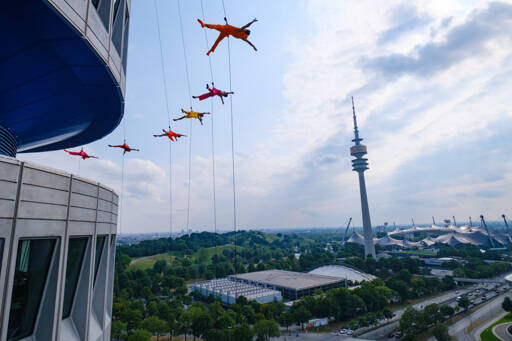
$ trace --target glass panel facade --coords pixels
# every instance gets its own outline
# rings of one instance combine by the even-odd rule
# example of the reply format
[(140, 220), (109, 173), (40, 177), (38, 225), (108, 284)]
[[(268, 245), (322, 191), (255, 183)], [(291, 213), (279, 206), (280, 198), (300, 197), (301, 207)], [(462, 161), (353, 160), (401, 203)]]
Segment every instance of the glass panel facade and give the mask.
[(97, 236), (96, 244), (95, 263), (94, 282), (96, 279), (99, 267), (102, 254), (106, 237), (106, 235)]
[(70, 316), (72, 308), (79, 277), (81, 270), (84, 257), (87, 246), (88, 239), (86, 236), (81, 238), (70, 238), (69, 243), (67, 261), (66, 269), (65, 286), (62, 318), (66, 318)]
[(107, 30), (107, 32), (109, 28), (110, 12), (111, 4), (111, 0), (101, 0), (99, 6), (100, 7), (96, 7), (101, 20), (104, 26)]
[(34, 239), (30, 240), (20, 240), (18, 246), (14, 279), (9, 318), (7, 340), (12, 341), (16, 341), (31, 335), (33, 331), (46, 281), (51, 260), (56, 241), (55, 239)]
[(124, 10), (123, 12), (124, 6), (124, 0), (117, 0), (114, 4), (113, 28), (112, 37), (112, 41), (119, 55), (121, 54), (121, 48), (123, 32), (123, 20)]
[(2, 265), (3, 255), (4, 239), (0, 239), (0, 272), (2, 269)]
[(128, 44), (129, 34), (129, 15), (128, 6), (126, 6), (125, 15), (124, 32), (123, 43), (123, 47), (122, 62), (124, 70), (126, 73), (127, 57)]

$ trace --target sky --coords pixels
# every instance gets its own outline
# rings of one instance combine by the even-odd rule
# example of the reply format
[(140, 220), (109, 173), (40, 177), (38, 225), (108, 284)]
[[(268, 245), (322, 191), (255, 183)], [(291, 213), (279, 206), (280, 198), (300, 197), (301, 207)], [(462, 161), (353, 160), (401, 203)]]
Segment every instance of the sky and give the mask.
[[(365, 173), (372, 225), (396, 224), (423, 223), (455, 216), (459, 222), (484, 214), (488, 220), (499, 220), (502, 213), (512, 217), (512, 110), (512, 1), (433, 0), (401, 1), (355, 0), (351, 1), (281, 0), (244, 1), (224, 0), (229, 23), (239, 27), (256, 18), (249, 39), (258, 48), (257, 52), (241, 40), (230, 40), (233, 120), (237, 229), (293, 227), (336, 227), (345, 225), (350, 216), (357, 227), (362, 224), (357, 174), (351, 170), (349, 150), (353, 136), (351, 96), (355, 98), (360, 134), (368, 148), (369, 170)], [(191, 230), (217, 230), (234, 229), (230, 102), (191, 100), (190, 95), (200, 95), (211, 80), (205, 33), (195, 19), (202, 18), (201, 1), (180, 1), (183, 31), (181, 31), (177, 0), (157, 0), (165, 75), (162, 70), (154, 1), (132, 0), (125, 112), (123, 122), (111, 135), (84, 147), (86, 151), (101, 158), (79, 161), (61, 151), (18, 155), (19, 159), (33, 161), (98, 181), (122, 194), (119, 228), (121, 233), (160, 232)], [(166, 79), (170, 118), (180, 117), (180, 108), (212, 112), (201, 125), (196, 121), (184, 120), (170, 123), (173, 130), (188, 135), (172, 145), (172, 168), (169, 161), (169, 140), (152, 136), (168, 126), (163, 75)], [(216, 88), (228, 90), (230, 85), (227, 40), (223, 40), (210, 58)], [(222, 24), (224, 15), (221, 1), (203, 0), (206, 23)], [(121, 151), (108, 148), (108, 144), (121, 144), (124, 137), (138, 152), (125, 154), (123, 183), (122, 178), (123, 160)], [(216, 215), (213, 201), (212, 140), (214, 144)], [(208, 29), (207, 37), (210, 47), (218, 33)], [(190, 83), (189, 95), (186, 64)]]

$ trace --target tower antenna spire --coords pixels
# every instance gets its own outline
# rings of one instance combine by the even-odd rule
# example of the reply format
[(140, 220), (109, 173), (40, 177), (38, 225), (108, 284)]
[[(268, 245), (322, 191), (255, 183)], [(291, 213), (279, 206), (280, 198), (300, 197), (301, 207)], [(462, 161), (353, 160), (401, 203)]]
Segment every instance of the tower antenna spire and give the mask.
[(360, 141), (363, 139), (359, 138), (359, 133), (357, 123), (357, 121), (355, 109), (354, 100), (353, 96), (351, 97), (352, 103), (353, 114), (354, 132), (355, 138), (351, 141), (355, 142), (356, 145), (360, 145)]

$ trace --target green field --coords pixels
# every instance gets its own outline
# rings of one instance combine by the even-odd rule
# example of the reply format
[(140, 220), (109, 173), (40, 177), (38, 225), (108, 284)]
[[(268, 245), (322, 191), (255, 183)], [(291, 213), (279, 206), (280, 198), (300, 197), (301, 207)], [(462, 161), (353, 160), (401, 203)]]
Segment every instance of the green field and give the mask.
[(510, 313), (506, 315), (506, 316), (494, 323), (483, 331), (480, 335), (480, 339), (483, 341), (500, 341), (500, 339), (495, 336), (492, 332), (493, 327), (499, 324), (510, 322), (512, 322), (512, 313)]
[(417, 254), (424, 255), (435, 256), (436, 254), (435, 252), (422, 250), (404, 250), (399, 252), (404, 253)]
[(159, 254), (151, 256), (146, 257), (134, 258), (131, 262), (129, 266), (129, 270), (144, 270), (152, 268), (156, 262), (160, 260), (165, 260), (170, 266), (174, 260), (175, 258), (176, 257), (168, 253), (161, 253), (163, 254)]
[[(176, 257), (173, 253), (162, 253), (151, 256), (136, 258), (132, 259), (128, 269), (131, 270), (144, 270), (152, 268), (156, 262), (160, 260), (165, 260), (170, 266)], [(196, 261), (201, 263), (210, 264), (212, 256), (215, 254), (215, 248), (217, 251), (217, 253), (221, 254), (223, 250), (228, 249), (234, 250), (234, 245), (224, 245), (216, 247), (204, 248), (197, 251), (190, 256), (191, 263), (196, 263)], [(240, 251), (244, 248), (237, 245), (237, 250)]]

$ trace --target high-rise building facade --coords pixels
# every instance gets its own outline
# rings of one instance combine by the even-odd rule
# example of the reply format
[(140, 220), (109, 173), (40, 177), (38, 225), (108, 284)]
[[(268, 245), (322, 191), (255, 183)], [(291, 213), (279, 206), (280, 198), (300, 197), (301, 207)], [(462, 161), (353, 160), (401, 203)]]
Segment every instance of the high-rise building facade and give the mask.
[(81, 146), (106, 136), (117, 127), (123, 118), (130, 14), (130, 0), (17, 0), (3, 2), (0, 6), (0, 28), (3, 33), (0, 41), (0, 155), (0, 179), (0, 341), (95, 340), (110, 340), (118, 203), (118, 196), (109, 188), (88, 179), (14, 159), (18, 152), (41, 152)]
[(356, 158), (352, 160), (353, 170), (358, 173), (360, 191), (363, 226), (365, 253), (365, 257), (371, 255), (374, 259), (376, 258), (375, 247), (373, 241), (373, 236), (370, 215), (367, 196), (364, 172), (368, 169), (368, 159), (363, 157), (367, 154), (367, 147), (360, 142), (364, 139), (359, 137), (359, 134), (353, 99), (352, 97), (353, 120), (354, 124), (354, 132), (355, 138), (351, 141), (355, 143), (350, 149), (350, 154)]

